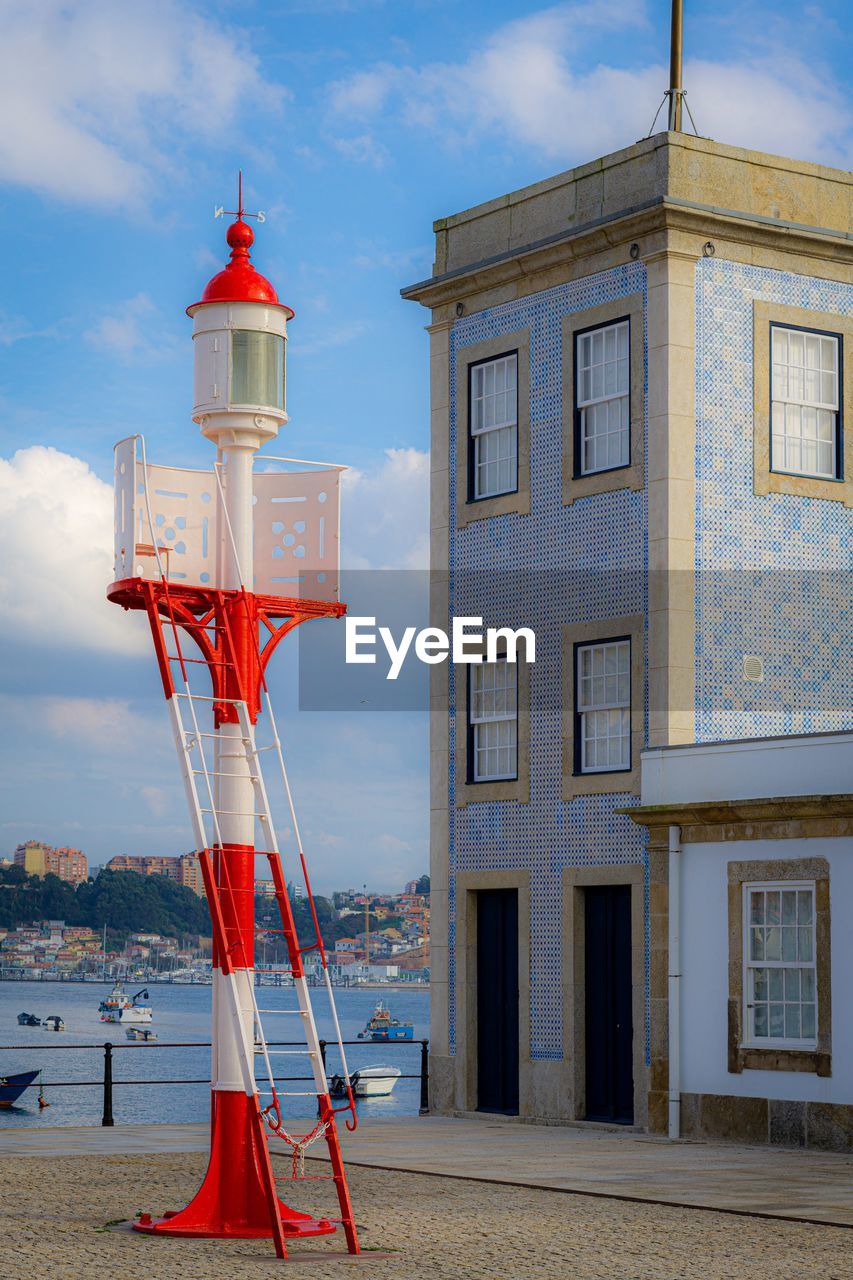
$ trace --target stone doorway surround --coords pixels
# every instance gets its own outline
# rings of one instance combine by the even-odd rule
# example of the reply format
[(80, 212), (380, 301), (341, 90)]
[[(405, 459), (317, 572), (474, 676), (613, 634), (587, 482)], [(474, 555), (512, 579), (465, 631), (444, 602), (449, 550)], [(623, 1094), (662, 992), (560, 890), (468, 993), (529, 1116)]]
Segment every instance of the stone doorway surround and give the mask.
[[(587, 887), (626, 885), (631, 888), (631, 943), (634, 1109), (634, 1129), (645, 1130), (648, 1126), (648, 1074), (645, 1053), (644, 869), (641, 862), (621, 865), (570, 867), (563, 868), (562, 956), (563, 1016), (563, 1056), (568, 1085), (567, 1110), (569, 1120), (584, 1121), (586, 1111), (585, 994), (585, 936), (584, 891)], [(632, 1126), (623, 1126), (629, 1132)]]

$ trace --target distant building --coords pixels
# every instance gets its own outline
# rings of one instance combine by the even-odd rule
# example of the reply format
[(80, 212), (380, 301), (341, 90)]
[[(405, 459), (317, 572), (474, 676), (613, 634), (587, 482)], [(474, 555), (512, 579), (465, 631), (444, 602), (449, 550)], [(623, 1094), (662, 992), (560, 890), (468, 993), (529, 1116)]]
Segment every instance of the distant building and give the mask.
[(15, 864), (24, 868), (27, 874), (42, 877), (48, 874), (53, 874), (70, 883), (77, 884), (84, 882), (88, 877), (88, 864), (86, 856), (80, 850), (68, 847), (55, 848), (37, 841), (28, 841), (17, 846), (14, 857)]
[(199, 897), (205, 897), (205, 892), (199, 859), (194, 853), (182, 854), (179, 860), (181, 877), (180, 883), (191, 890)]
[(75, 848), (63, 847), (52, 850), (51, 864), (48, 869), (65, 881), (75, 884), (84, 883), (88, 877), (88, 860), (83, 852)]
[(128, 871), (143, 875), (158, 875), (169, 879), (190, 889), (199, 896), (204, 897), (204, 890), (199, 861), (195, 854), (188, 853), (176, 857), (151, 855), (136, 856), (116, 855), (106, 864), (105, 869), (112, 871)]
[(271, 900), (275, 898), (275, 886), (273, 880), (259, 879), (255, 879), (254, 886), (255, 896), (257, 897)]

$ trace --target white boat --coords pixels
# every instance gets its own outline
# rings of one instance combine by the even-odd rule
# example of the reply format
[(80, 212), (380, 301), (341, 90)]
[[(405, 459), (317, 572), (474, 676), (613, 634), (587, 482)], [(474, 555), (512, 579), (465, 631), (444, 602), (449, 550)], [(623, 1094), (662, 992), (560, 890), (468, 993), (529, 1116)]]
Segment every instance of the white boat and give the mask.
[(46, 1029), (57, 1032), (65, 1030), (65, 1024), (61, 1016), (55, 1015), (51, 1015), (43, 1019), (42, 1026)]
[(141, 1000), (149, 998), (147, 989), (142, 989), (129, 998), (125, 992), (121, 982), (117, 982), (110, 995), (98, 1006), (102, 1022), (127, 1024), (131, 1023), (138, 1024), (150, 1023), (153, 1019), (153, 1011), (150, 1005), (141, 1004)]
[(126, 1031), (126, 1038), (131, 1041), (146, 1042), (157, 1040), (157, 1036), (155, 1032), (146, 1028), (135, 1026), (129, 1026)]
[[(391, 1094), (401, 1074), (400, 1070), (392, 1066), (372, 1066), (358, 1069), (351, 1074), (350, 1081), (354, 1095), (358, 1098), (387, 1096)], [(337, 1075), (332, 1078), (329, 1091), (336, 1097), (346, 1096), (346, 1088), (343, 1078)]]

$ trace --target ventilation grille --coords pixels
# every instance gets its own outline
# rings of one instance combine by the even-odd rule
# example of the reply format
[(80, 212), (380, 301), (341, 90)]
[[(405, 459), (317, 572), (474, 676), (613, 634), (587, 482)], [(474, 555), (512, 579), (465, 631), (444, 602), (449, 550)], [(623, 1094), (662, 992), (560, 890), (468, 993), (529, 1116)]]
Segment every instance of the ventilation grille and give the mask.
[(743, 655), (743, 676), (746, 681), (754, 682), (758, 683), (764, 681), (764, 661), (761, 656), (753, 655)]

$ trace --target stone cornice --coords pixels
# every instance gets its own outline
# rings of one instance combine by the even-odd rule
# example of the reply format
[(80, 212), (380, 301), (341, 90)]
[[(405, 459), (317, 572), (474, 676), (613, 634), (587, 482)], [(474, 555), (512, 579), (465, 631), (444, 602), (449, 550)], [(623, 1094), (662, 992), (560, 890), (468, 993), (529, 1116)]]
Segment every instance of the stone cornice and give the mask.
[(853, 262), (853, 234), (687, 201), (679, 198), (658, 196), (649, 201), (517, 247), (418, 282), (401, 290), (401, 296), (431, 308), (545, 270), (559, 262), (584, 258), (599, 251), (635, 241), (656, 232), (680, 231), (710, 239), (715, 233), (723, 238), (842, 263)]
[(682, 843), (713, 843), (740, 840), (807, 838), (853, 836), (853, 793), (846, 794), (790, 796), (722, 801), (677, 803), (666, 805), (627, 807), (616, 811), (649, 828), (651, 847), (665, 847), (669, 826), (680, 826)]

